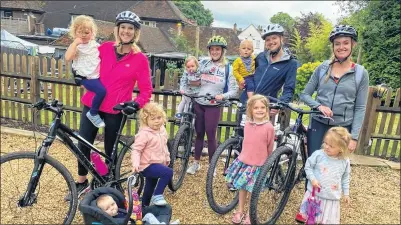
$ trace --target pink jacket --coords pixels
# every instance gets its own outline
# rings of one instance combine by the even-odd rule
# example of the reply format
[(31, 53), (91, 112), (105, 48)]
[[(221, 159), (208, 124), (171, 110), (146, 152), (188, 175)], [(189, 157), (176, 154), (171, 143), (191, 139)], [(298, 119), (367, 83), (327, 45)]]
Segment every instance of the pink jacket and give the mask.
[(242, 162), (248, 165), (253, 166), (262, 166), (266, 159), (271, 155), (274, 145), (274, 128), (270, 122), (266, 121), (265, 123), (259, 124), (247, 121), (245, 125), (244, 130), (244, 138), (243, 143), (242, 150), (238, 158)]
[(167, 131), (163, 125), (158, 132), (148, 127), (141, 128), (135, 136), (135, 141), (131, 147), (132, 147), (131, 159), (134, 167), (139, 165), (139, 171), (142, 171), (146, 168), (151, 164), (158, 163), (168, 165), (170, 161), (170, 154), (168, 150), (167, 143), (168, 138)]
[[(114, 45), (114, 42), (106, 42), (99, 46), (99, 56), (101, 60), (100, 65), (100, 80), (106, 90), (106, 95), (100, 107), (100, 111), (112, 114), (116, 114), (120, 111), (114, 111), (113, 107), (120, 103), (132, 100), (133, 91), (136, 84), (137, 84), (140, 91), (139, 95), (133, 100), (139, 103), (140, 107), (142, 107), (149, 102), (153, 90), (151, 80), (149, 64), (146, 56), (142, 53), (133, 53), (132, 51), (125, 56), (119, 61), (117, 61)], [(94, 93), (89, 91), (86, 91), (81, 100), (85, 106), (91, 107)]]

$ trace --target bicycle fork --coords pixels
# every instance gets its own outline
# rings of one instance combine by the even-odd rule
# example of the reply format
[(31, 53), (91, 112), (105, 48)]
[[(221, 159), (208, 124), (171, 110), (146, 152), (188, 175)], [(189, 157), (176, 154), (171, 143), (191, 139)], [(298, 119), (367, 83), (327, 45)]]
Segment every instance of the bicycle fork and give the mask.
[(24, 207), (31, 206), (35, 203), (36, 203), (37, 198), (37, 194), (35, 192), (41, 175), (45, 164), (45, 156), (52, 142), (51, 138), (49, 137), (44, 140), (42, 145), (39, 149), (36, 156), (35, 155), (34, 166), (26, 191), (24, 194), (19, 200), (17, 204), (20, 207)]

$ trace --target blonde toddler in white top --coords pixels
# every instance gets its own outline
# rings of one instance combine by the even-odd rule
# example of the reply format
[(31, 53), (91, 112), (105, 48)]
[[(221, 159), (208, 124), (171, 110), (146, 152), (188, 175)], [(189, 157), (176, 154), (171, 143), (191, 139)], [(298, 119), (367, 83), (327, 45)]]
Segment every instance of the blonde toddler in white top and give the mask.
[(72, 65), (75, 82), (79, 85), (83, 85), (87, 90), (95, 93), (90, 110), (86, 114), (87, 118), (98, 128), (105, 127), (105, 123), (99, 114), (99, 108), (106, 94), (106, 90), (99, 79), (99, 71), (100, 61), (98, 49), (99, 45), (95, 40), (97, 29), (95, 22), (90, 16), (80, 15), (74, 19), (70, 27), (70, 35), (74, 40), (67, 50), (65, 56), (66, 61), (73, 61)]

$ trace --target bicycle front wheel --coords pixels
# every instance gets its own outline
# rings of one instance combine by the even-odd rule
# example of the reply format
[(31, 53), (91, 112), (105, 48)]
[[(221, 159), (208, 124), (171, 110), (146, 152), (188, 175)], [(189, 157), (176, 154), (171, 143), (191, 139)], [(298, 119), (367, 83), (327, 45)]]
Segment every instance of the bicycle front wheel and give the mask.
[(173, 191), (177, 191), (181, 186), (183, 182), (186, 172), (190, 156), (189, 152), (192, 146), (192, 141), (190, 135), (190, 127), (187, 125), (182, 125), (179, 129), (175, 137), (170, 154), (170, 163), (169, 167), (173, 168), (173, 176), (171, 180), (168, 185), (169, 189)]
[(211, 160), (208, 170), (207, 174), (206, 189), (207, 199), (211, 208), (216, 212), (220, 214), (225, 214), (232, 210), (238, 203), (238, 190), (233, 189), (229, 189), (225, 180), (226, 170), (232, 163), (239, 154), (241, 146), (239, 138), (232, 138), (228, 139), (218, 147)]
[(277, 220), (280, 216), (288, 200), (291, 191), (295, 173), (295, 166), (296, 160), (292, 160), (292, 155), (294, 152), (287, 146), (282, 146), (277, 148), (267, 160), (264, 165), (260, 168), (260, 172), (257, 178), (251, 195), (250, 208), (250, 216), (252, 224), (275, 224)]
[[(4, 155), (0, 157), (1, 167), (1, 224), (71, 224), (76, 212), (78, 200), (77, 191), (73, 178), (68, 170), (59, 162), (46, 154), (42, 173), (36, 189), (31, 198), (32, 203), (29, 206), (19, 207), (18, 202), (24, 195), (27, 189), (36, 161), (36, 157), (35, 152), (16, 152)], [(64, 197), (70, 194), (73, 197), (67, 202)]]

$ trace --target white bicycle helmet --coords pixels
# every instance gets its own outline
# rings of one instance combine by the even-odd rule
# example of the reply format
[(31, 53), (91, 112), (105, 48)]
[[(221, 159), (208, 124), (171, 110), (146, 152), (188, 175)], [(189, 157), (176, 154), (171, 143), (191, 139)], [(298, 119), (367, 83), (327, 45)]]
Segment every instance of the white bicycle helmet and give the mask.
[(266, 26), (263, 30), (262, 36), (261, 34), (262, 39), (263, 39), (267, 38), (265, 37), (269, 35), (276, 34), (283, 35), (284, 31), (284, 29), (281, 25), (277, 24), (270, 24)]
[(123, 11), (117, 15), (115, 23), (117, 27), (118, 26), (122, 23), (128, 23), (133, 25), (137, 28), (139, 29), (141, 27), (140, 18), (134, 13), (130, 11)]

